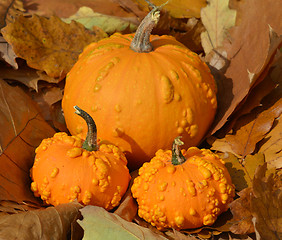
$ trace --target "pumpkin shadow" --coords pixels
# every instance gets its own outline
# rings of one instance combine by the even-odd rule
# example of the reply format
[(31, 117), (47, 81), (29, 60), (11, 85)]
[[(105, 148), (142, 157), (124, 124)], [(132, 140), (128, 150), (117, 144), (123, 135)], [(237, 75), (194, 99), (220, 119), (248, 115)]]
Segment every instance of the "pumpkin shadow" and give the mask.
[(227, 78), (224, 74), (227, 68), (230, 64), (230, 62), (228, 59), (224, 58), (225, 62), (225, 67), (224, 65), (223, 69), (219, 70), (214, 67), (210, 65), (208, 65), (215, 80), (217, 85), (217, 112), (214, 120), (212, 125), (210, 129), (210, 133), (212, 134), (218, 130), (219, 128), (218, 126), (226, 113), (230, 107), (234, 98), (233, 89), (233, 82), (231, 78)]
[[(132, 150), (132, 152), (126, 151), (124, 151), (124, 153), (128, 161), (128, 167), (130, 171), (130, 172), (135, 170), (139, 168), (143, 165), (144, 162), (150, 161), (150, 157), (144, 152), (134, 139), (129, 136), (125, 133), (121, 133), (123, 134), (119, 137), (122, 139), (127, 142), (130, 146)], [(136, 157), (137, 156), (139, 157)]]

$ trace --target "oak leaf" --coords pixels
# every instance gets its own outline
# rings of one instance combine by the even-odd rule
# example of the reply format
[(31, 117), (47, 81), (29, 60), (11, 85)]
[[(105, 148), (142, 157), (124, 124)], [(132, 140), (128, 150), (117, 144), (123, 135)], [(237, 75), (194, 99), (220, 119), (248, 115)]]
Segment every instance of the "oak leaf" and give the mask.
[(236, 17), (236, 11), (229, 8), (229, 1), (225, 0), (209, 0), (207, 6), (201, 9), (201, 20), (205, 27), (206, 31), (201, 33), (201, 41), (206, 55), (208, 55), (211, 50), (215, 48), (219, 47), (223, 45), (223, 41), (227, 38), (228, 34), (227, 30), (235, 25)]
[(15, 53), (20, 57), (26, 60), (29, 66), (36, 69), (45, 71), (49, 77), (63, 79), (77, 60), (78, 56), (82, 51), (85, 46), (92, 42), (100, 40), (103, 36), (99, 35), (84, 28), (84, 26), (76, 22), (71, 22), (71, 24), (67, 24), (54, 15), (49, 19), (35, 15), (30, 18), (27, 18), (23, 16), (19, 16), (14, 22), (9, 24), (2, 29), (2, 33), (7, 42), (12, 46)]
[(0, 200), (12, 200), (16, 202), (30, 201), (31, 202), (38, 202), (38, 200), (34, 198), (33, 194), (29, 188), (31, 180), (30, 181), (29, 171), (33, 164), (35, 152), (34, 154), (35, 149), (44, 138), (51, 137), (55, 131), (44, 120), (40, 114), (36, 105), (30, 97), (19, 87), (13, 87), (9, 85), (4, 81), (0, 79), (0, 124), (1, 128), (0, 141)]
[(234, 134), (227, 134), (225, 138), (232, 148), (235, 153), (242, 156), (243, 158), (249, 154), (252, 154), (255, 150), (257, 143), (262, 140), (272, 127), (275, 119), (281, 115), (282, 111), (282, 99), (280, 99), (272, 106), (261, 113), (257, 113), (246, 115), (237, 120), (236, 124), (238, 128)]
[(46, 239), (63, 240), (67, 240), (67, 236), (70, 232), (71, 224), (75, 219), (79, 212), (79, 209), (83, 206), (80, 204), (75, 202), (71, 202), (73, 203), (62, 204), (55, 207), (49, 207), (43, 210), (37, 210), (21, 213), (3, 216), (0, 217), (0, 239), (8, 239), (37, 240)]
[(267, 162), (270, 166), (277, 168), (282, 168), (282, 147), (281, 149), (282, 143), (282, 122), (281, 118), (279, 119), (278, 119), (275, 125), (271, 131), (266, 135), (264, 140), (260, 148), (259, 152), (264, 154)]

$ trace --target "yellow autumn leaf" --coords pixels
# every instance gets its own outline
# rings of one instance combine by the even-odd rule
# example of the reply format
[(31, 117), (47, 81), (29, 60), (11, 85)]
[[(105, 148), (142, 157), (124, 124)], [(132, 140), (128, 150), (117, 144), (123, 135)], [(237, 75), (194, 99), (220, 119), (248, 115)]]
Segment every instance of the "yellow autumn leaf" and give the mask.
[(29, 66), (38, 70), (42, 70), (46, 72), (48, 76), (61, 79), (65, 77), (66, 73), (70, 70), (85, 46), (92, 42), (102, 39), (105, 36), (85, 29), (83, 25), (74, 21), (69, 24), (63, 22), (60, 18), (53, 16), (50, 19), (34, 15), (30, 19), (20, 15), (14, 22), (9, 24), (1, 30), (3, 36), (8, 43), (12, 46), (14, 51), (17, 56), (26, 60)]
[(236, 11), (229, 8), (229, 0), (209, 0), (207, 6), (201, 10), (201, 19), (207, 31), (201, 33), (201, 39), (202, 45), (206, 54), (207, 55), (214, 48), (222, 46), (224, 40), (227, 36), (228, 33), (227, 30), (235, 25), (236, 17)]

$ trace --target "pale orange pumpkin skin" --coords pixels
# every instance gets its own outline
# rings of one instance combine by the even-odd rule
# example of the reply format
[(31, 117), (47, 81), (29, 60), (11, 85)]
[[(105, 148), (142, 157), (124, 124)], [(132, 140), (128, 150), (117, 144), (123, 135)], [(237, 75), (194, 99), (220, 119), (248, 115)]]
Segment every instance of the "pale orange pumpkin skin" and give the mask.
[(82, 148), (82, 140), (74, 136), (69, 136), (63, 132), (55, 134), (52, 138), (44, 139), (36, 150), (35, 162), (31, 170), (31, 176), (33, 181), (30, 187), (36, 196), (40, 196), (48, 204), (56, 205), (64, 203), (71, 202), (76, 200), (82, 204), (87, 205), (94, 205), (102, 207), (109, 210), (117, 206), (126, 190), (131, 179), (127, 165), (127, 161), (123, 153), (115, 146), (107, 144), (100, 144), (99, 150), (95, 151), (88, 151)]
[(85, 48), (79, 59), (67, 76), (62, 105), (67, 126), (72, 134), (85, 137), (87, 130), (86, 123), (72, 112), (72, 106), (77, 104), (93, 115), (99, 130), (98, 134), (101, 138), (109, 140), (126, 152), (129, 169), (135, 169), (141, 166), (145, 161), (149, 161), (158, 149), (168, 149), (175, 137), (181, 135), (186, 147), (195, 146), (200, 142), (207, 132), (214, 118), (217, 109), (216, 90), (216, 85), (208, 67), (197, 54), (192, 52), (174, 38), (170, 36), (151, 36), (150, 41), (153, 47), (153, 51), (146, 53), (139, 53), (130, 49), (130, 44), (134, 34), (125, 35), (115, 34), (109, 38), (104, 39)]
[(225, 167), (223, 161), (217, 155), (206, 149), (200, 149), (192, 147), (187, 150), (180, 150), (187, 161), (179, 165), (173, 165), (171, 161), (172, 155), (172, 150), (159, 150), (151, 161), (143, 165), (139, 170), (139, 176), (135, 178), (131, 190), (134, 198), (136, 198), (138, 205), (138, 215), (154, 226), (161, 230), (168, 228), (183, 229), (196, 228), (205, 225), (210, 225), (214, 223), (218, 215), (228, 209), (228, 204), (232, 201), (235, 194), (235, 188), (231, 180), (229, 173)]

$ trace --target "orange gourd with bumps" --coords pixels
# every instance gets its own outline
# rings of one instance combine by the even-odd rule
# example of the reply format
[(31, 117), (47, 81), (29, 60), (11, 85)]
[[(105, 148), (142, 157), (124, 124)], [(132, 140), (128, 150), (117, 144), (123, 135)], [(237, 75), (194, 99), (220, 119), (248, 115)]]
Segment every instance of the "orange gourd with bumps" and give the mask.
[(40, 196), (48, 204), (56, 205), (69, 202), (76, 200), (85, 205), (94, 205), (103, 207), (108, 210), (118, 205), (123, 195), (127, 189), (130, 179), (129, 171), (126, 165), (127, 161), (121, 150), (117, 147), (101, 141), (98, 145), (96, 139), (96, 125), (92, 118), (85, 112), (76, 106), (76, 113), (86, 120), (89, 129), (87, 137), (84, 142), (79, 138), (75, 136), (68, 136), (65, 132), (56, 133), (52, 138), (44, 139), (36, 150), (35, 162), (31, 170), (31, 174), (33, 181), (31, 185), (32, 190), (36, 196)]
[(235, 194), (235, 188), (231, 181), (230, 175), (223, 162), (217, 155), (206, 149), (199, 149), (193, 146), (187, 150), (179, 150), (178, 146), (184, 144), (177, 137), (174, 142), (172, 150), (159, 150), (149, 163), (145, 163), (139, 170), (139, 176), (135, 178), (131, 190), (138, 203), (138, 215), (161, 230), (168, 228), (182, 229), (195, 228), (205, 225), (210, 225), (214, 223), (218, 215), (228, 209), (228, 205), (232, 200)]
[(197, 145), (202, 139), (211, 125), (217, 109), (216, 86), (214, 79), (205, 63), (201, 60), (197, 54), (191, 51), (171, 36), (165, 36), (149, 35), (158, 21), (160, 12), (156, 6), (145, 18), (141, 23), (136, 33), (127, 35), (115, 34), (110, 37), (89, 45), (84, 50), (79, 59), (67, 76), (62, 105), (67, 126), (73, 135), (86, 136), (87, 128), (86, 124), (73, 113), (72, 106), (76, 104), (82, 107), (89, 112), (95, 114), (95, 120), (100, 131), (99, 136), (112, 142), (121, 148), (125, 153), (128, 160), (129, 169), (135, 169), (141, 166), (145, 161), (149, 161), (160, 148), (167, 149), (175, 137), (182, 135), (185, 142), (185, 147)]

